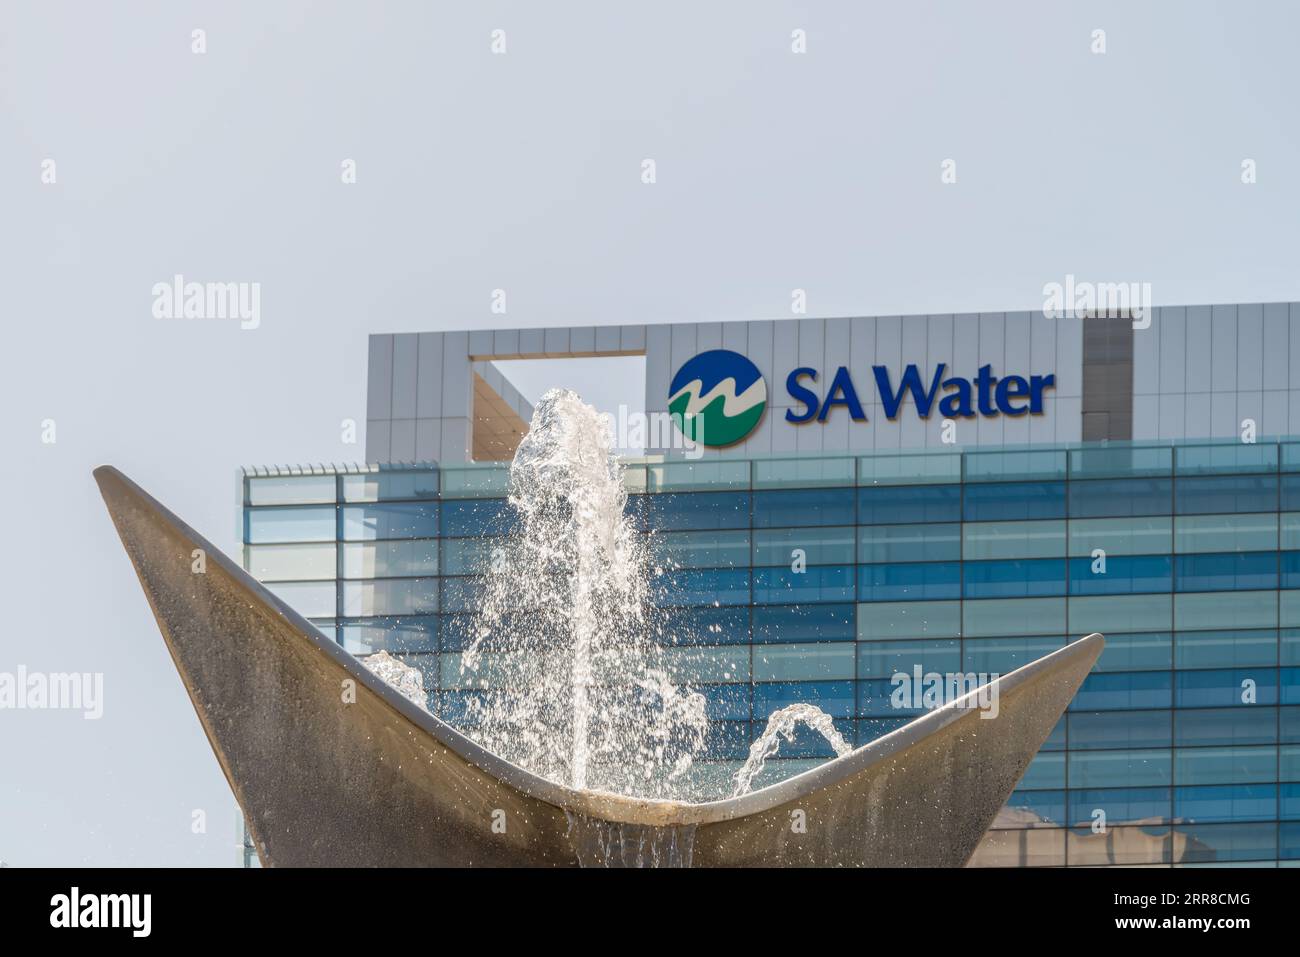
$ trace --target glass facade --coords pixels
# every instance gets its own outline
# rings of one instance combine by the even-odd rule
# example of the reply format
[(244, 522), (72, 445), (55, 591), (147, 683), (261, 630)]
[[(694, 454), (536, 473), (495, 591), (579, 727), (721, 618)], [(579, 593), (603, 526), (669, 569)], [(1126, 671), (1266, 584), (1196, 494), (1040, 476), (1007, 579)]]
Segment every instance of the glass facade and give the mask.
[[(826, 457), (633, 462), (627, 468), (630, 516), (649, 537), (663, 608), (684, 626), (667, 656), (674, 678), (705, 694), (713, 726), (707, 760), (720, 776), (737, 769), (773, 709), (810, 701), (832, 715), (845, 738), (861, 746), (919, 714), (893, 707), (891, 677), (899, 673), (1006, 673), (1090, 631), (1107, 635), (1104, 654), (976, 853), (974, 865), (1199, 865), (1300, 863), (1300, 441), (1253, 444), (1118, 444)], [(510, 525), (505, 467), (475, 465), (298, 474), (249, 472), (244, 479), (244, 562), (250, 572), (355, 655), (386, 649), (422, 671), (433, 713), (459, 724), (471, 694), (458, 668), (478, 594), (473, 570)], [(832, 756), (820, 736), (805, 734), (781, 748), (759, 786)]]

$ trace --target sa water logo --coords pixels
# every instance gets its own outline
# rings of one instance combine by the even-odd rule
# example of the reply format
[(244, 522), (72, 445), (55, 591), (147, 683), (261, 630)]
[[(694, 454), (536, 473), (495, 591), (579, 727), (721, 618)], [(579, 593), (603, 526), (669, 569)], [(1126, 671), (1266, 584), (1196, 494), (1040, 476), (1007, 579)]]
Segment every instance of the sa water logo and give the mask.
[(683, 435), (706, 446), (719, 447), (731, 445), (747, 437), (758, 424), (766, 407), (767, 389), (758, 368), (746, 357), (728, 350), (710, 350), (695, 356), (683, 364), (672, 380), (669, 391), (669, 412)]

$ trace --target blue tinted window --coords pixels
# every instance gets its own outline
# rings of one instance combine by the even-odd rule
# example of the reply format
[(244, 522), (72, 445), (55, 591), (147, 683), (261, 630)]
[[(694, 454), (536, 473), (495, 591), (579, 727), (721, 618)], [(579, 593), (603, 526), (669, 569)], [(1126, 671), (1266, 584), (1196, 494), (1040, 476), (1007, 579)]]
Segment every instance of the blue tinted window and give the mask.
[(383, 504), (349, 505), (342, 508), (343, 526), (343, 539), (351, 541), (436, 537), (438, 533), (438, 507), (436, 503), (416, 504)]
[(750, 721), (719, 721), (710, 723), (702, 755), (706, 759), (742, 761), (748, 756), (749, 748), (753, 738)]
[(966, 639), (963, 644), (963, 658), (966, 670), (978, 673), (989, 673), (1006, 674), (1063, 646), (1066, 640), (1060, 636), (1035, 636), (1031, 637), (989, 638)]
[(441, 581), (441, 597), (443, 610), (450, 613), (473, 612), (482, 608), (485, 591), (483, 579), (475, 577), (443, 577)]
[(856, 720), (857, 730), (857, 736), (855, 746), (859, 747), (869, 743), (901, 727), (910, 721), (910, 717), (885, 718), (860, 718)]
[(1281, 743), (1300, 743), (1300, 707), (1279, 707), (1279, 730)]
[(896, 686), (890, 677), (884, 677), (857, 681), (857, 692), (856, 713), (862, 717), (892, 718), (911, 717), (924, 713), (924, 709), (918, 706), (920, 702), (906, 697), (900, 699), (903, 704), (918, 704), (913, 708), (895, 708), (892, 696)]
[(1281, 692), (1281, 703), (1285, 705), (1300, 704), (1300, 668), (1291, 667), (1279, 669), (1279, 681)]
[(865, 487), (858, 490), (859, 523), (864, 525), (955, 522), (961, 521), (961, 485), (936, 486)]
[(1008, 598), (1064, 595), (1066, 591), (1066, 561), (1062, 559), (1014, 560), (967, 562), (963, 568), (965, 598)]
[(251, 544), (283, 542), (311, 542), (332, 541), (336, 538), (335, 511), (334, 507), (306, 507), (302, 508), (258, 508), (245, 510), (245, 541)]
[(506, 534), (513, 529), (514, 511), (505, 499), (463, 499), (443, 501), (442, 508), (444, 534), (455, 537)]
[(1300, 783), (1282, 783), (1279, 788), (1279, 817), (1294, 819), (1300, 819)]
[[(1175, 705), (1180, 708), (1219, 707), (1234, 707), (1248, 708), (1261, 705), (1277, 705), (1277, 673), (1273, 668), (1194, 671), (1177, 672), (1175, 676)], [(1255, 688), (1256, 704), (1243, 704), (1242, 699), (1247, 687), (1246, 682), (1252, 682)]]
[(1170, 784), (1172, 768), (1171, 753), (1168, 749), (1111, 750), (1074, 751), (1067, 754), (1069, 782), (1087, 789), (1104, 789), (1130, 787), (1162, 787)]
[(960, 560), (962, 556), (960, 524), (950, 524), (863, 526), (858, 529), (858, 562), (866, 564), (920, 561), (939, 561)]
[(851, 604), (812, 604), (808, 605), (786, 605), (755, 607), (753, 611), (753, 636), (755, 642), (799, 642), (829, 640), (854, 640), (856, 636), (855, 627), (855, 606)]
[(764, 604), (783, 604), (803, 602), (839, 602), (852, 601), (854, 597), (854, 566), (809, 566), (804, 571), (797, 573), (788, 568), (758, 568), (753, 570), (754, 592), (754, 602)]
[(1106, 645), (1104, 654), (1093, 668), (1100, 671), (1116, 671), (1165, 670), (1172, 667), (1172, 635), (1167, 632), (1145, 632), (1141, 633), (1105, 633)]
[(747, 604), (750, 600), (749, 569), (700, 569), (677, 571), (657, 577), (652, 582), (657, 604), (670, 607), (726, 605)]
[(1179, 787), (1174, 788), (1174, 816), (1192, 821), (1247, 821), (1270, 820), (1277, 816), (1278, 804), (1277, 786), (1270, 784), (1246, 784)]
[[(1180, 669), (1276, 666), (1278, 662), (1278, 632), (1273, 629), (1244, 629), (1224, 631), (1180, 631), (1175, 642), (1175, 667)], [(1111, 640), (1107, 635), (1108, 652)]]
[(940, 563), (914, 563), (858, 566), (858, 599), (865, 602), (916, 600), (958, 599), (961, 595), (961, 565), (957, 562)]
[(1214, 746), (1271, 744), (1277, 742), (1277, 708), (1261, 705), (1228, 708), (1187, 708), (1174, 711), (1175, 743), (1179, 746)]
[(1092, 673), (1085, 679), (1070, 708), (1076, 711), (1169, 708), (1172, 702), (1172, 678), (1169, 673), (1153, 672), (1131, 673)]
[(1300, 474), (1283, 474), (1281, 478), (1281, 500), (1280, 507), (1282, 511), (1300, 511)]
[(750, 523), (750, 497), (748, 493), (734, 492), (683, 492), (636, 496), (629, 496), (629, 506), (633, 519), (645, 528), (663, 530), (748, 528)]
[(1171, 514), (1173, 480), (1165, 478), (1140, 478), (1138, 479), (1072, 481), (1069, 486), (1069, 513), (1072, 518), (1116, 517)]
[(1195, 514), (1261, 512), (1277, 511), (1278, 505), (1278, 480), (1276, 476), (1209, 476), (1181, 478), (1175, 484), (1175, 506), (1177, 514)]
[(1280, 587), (1286, 589), (1295, 589), (1300, 588), (1300, 551), (1287, 551), (1281, 553), (1279, 557), (1281, 578)]
[(788, 705), (801, 702), (815, 704), (834, 718), (848, 718), (853, 716), (855, 701), (854, 681), (839, 681), (789, 682), (763, 683), (754, 686), (753, 718), (764, 726), (771, 713)]
[(1070, 749), (1170, 747), (1171, 743), (1171, 712), (1165, 711), (1135, 712), (1116, 711), (1112, 712), (1073, 712), (1068, 715), (1068, 741)]
[(1177, 591), (1270, 590), (1277, 588), (1278, 555), (1273, 552), (1245, 552), (1241, 553), (1204, 553), (1179, 555), (1175, 557)]
[(1173, 826), (1175, 845), (1184, 847), (1181, 862), (1217, 864), (1236, 861), (1260, 861), (1277, 857), (1277, 825), (1270, 823), (1186, 823)]
[(1171, 817), (1171, 789), (1167, 787), (1121, 787), (1113, 788), (1071, 790), (1069, 794), (1070, 813), (1069, 824), (1080, 824), (1092, 821), (1096, 810), (1104, 810), (1108, 824), (1122, 824), (1153, 819), (1163, 821)]
[(758, 491), (753, 494), (753, 528), (851, 525), (855, 523), (854, 490), (849, 488)]
[(748, 607), (722, 607), (666, 608), (652, 620), (660, 642), (667, 645), (744, 643), (750, 641), (750, 611)]
[[(368, 654), (382, 650), (394, 653), (413, 652), (433, 652), (438, 650), (439, 619), (435, 616), (403, 616), (340, 621), (341, 642), (346, 649), (355, 654)], [(436, 679), (432, 686), (427, 680), (425, 687), (436, 687)]]
[(1093, 573), (1094, 561), (1091, 557), (1070, 559), (1070, 593), (1074, 595), (1103, 595), (1170, 592), (1172, 580), (1172, 562), (1169, 556), (1140, 556), (1108, 555), (1105, 561), (1105, 573)]
[(964, 515), (965, 521), (998, 521), (1063, 518), (1066, 514), (1066, 482), (1026, 482), (1005, 484), (970, 484), (965, 487)]
[(728, 684), (726, 685), (700, 685), (692, 688), (705, 697), (707, 717), (712, 721), (727, 720), (748, 720), (751, 716), (753, 686), (746, 684)]
[[(1005, 806), (1015, 813), (1014, 820), (1017, 826), (1023, 826), (1024, 817), (1031, 816), (1041, 822), (1056, 825), (1063, 825), (1066, 821), (1066, 792), (1061, 790), (1034, 791), (1030, 790), (1017, 790), (1012, 793)], [(999, 825), (996, 820), (993, 827), (998, 829)]]
[(1272, 747), (1197, 747), (1174, 750), (1174, 766), (1175, 784), (1186, 785), (1270, 783), (1277, 780), (1278, 750)]

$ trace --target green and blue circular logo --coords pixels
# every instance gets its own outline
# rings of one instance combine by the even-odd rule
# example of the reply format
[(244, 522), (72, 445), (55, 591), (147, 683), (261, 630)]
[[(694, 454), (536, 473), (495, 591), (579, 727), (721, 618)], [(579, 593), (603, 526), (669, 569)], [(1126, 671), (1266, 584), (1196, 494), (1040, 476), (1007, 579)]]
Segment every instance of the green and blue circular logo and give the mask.
[(669, 391), (669, 411), (678, 428), (687, 438), (709, 447), (723, 447), (739, 442), (751, 433), (761, 419), (766, 406), (767, 396), (766, 385), (757, 367), (746, 357), (730, 350), (710, 350), (695, 356), (683, 364), (672, 380)]

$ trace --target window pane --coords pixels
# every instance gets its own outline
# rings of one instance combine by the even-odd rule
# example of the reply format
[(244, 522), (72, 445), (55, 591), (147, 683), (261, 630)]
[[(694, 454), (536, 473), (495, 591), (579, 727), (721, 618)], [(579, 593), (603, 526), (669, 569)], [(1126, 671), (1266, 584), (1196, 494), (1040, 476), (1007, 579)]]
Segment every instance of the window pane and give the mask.
[(1278, 546), (1278, 518), (1276, 514), (1239, 514), (1235, 515), (1196, 515), (1180, 516), (1175, 519), (1175, 544), (1177, 552), (1232, 552), (1275, 551)]
[(1226, 668), (1252, 666), (1273, 666), (1277, 664), (1277, 631), (1269, 629), (1257, 630), (1206, 631), (1202, 632), (1184, 631), (1177, 634), (1174, 641), (1176, 667), (1180, 669)]
[(1277, 750), (1269, 747), (1232, 747), (1228, 748), (1181, 748), (1174, 751), (1174, 779), (1176, 784), (1225, 784), (1270, 783), (1277, 780)]
[(1277, 591), (1253, 592), (1245, 591), (1233, 593), (1179, 594), (1174, 595), (1175, 620), (1179, 628), (1198, 629), (1277, 628)]
[(343, 497), (345, 502), (370, 502), (436, 498), (438, 494), (438, 473), (432, 470), (421, 471), (384, 472), (342, 476)]
[(1179, 478), (1175, 487), (1175, 512), (1179, 515), (1217, 513), (1274, 512), (1278, 511), (1278, 481), (1276, 476), (1216, 476), (1206, 477)]
[[(407, 616), (398, 618), (378, 618), (360, 621), (346, 621), (341, 623), (342, 642), (345, 648), (354, 654), (365, 655), (384, 650), (395, 653), (404, 652), (432, 652), (438, 650), (439, 619), (435, 616)], [(437, 687), (426, 682), (426, 689)]]
[(1170, 785), (1171, 767), (1170, 750), (1145, 750), (1082, 751), (1069, 753), (1069, 778), (1071, 785), (1087, 789), (1103, 788), (1165, 786)]
[(335, 475), (283, 476), (255, 478), (248, 478), (248, 495), (247, 504), (255, 506), (272, 505), (335, 503)]
[(310, 580), (333, 579), (337, 576), (335, 545), (331, 542), (318, 544), (273, 545), (245, 545), (247, 558), (246, 568), (252, 576), (260, 581), (289, 580)]
[(1172, 511), (1172, 480), (1167, 478), (1138, 478), (1131, 479), (1075, 481), (1069, 484), (1069, 513), (1071, 518), (1091, 518), (1152, 515), (1169, 515)]
[(1254, 552), (1248, 553), (1191, 554), (1178, 555), (1175, 559), (1176, 584), (1179, 591), (1217, 591), (1251, 589), (1259, 590), (1276, 588), (1278, 584), (1278, 557), (1276, 552)]
[(854, 567), (849, 566), (811, 566), (799, 573), (787, 568), (757, 568), (753, 570), (753, 599), (756, 604), (781, 604), (811, 602), (841, 602), (852, 601), (854, 597)]
[(915, 667), (920, 666), (923, 674), (928, 672), (945, 673), (959, 671), (961, 666), (961, 654), (960, 643), (957, 639), (945, 640), (919, 640), (861, 643), (857, 646), (858, 658), (858, 678), (889, 678), (898, 672), (912, 674)]
[(1118, 711), (1114, 712), (1073, 712), (1068, 715), (1069, 745), (1071, 749), (1134, 748), (1170, 747), (1171, 743), (1171, 713), (1167, 711), (1151, 711), (1141, 712)]
[(963, 526), (964, 543), (963, 557), (967, 560), (1029, 559), (1063, 557), (1066, 550), (1066, 523), (1062, 520), (1043, 521), (968, 523)]
[(1170, 596), (1134, 595), (1135, 596), (1072, 597), (1068, 600), (1071, 631), (1081, 634), (1096, 632), (1107, 634), (1111, 632), (1168, 631), (1172, 628), (1172, 602)]
[(327, 582), (287, 582), (267, 583), (266, 588), (304, 617), (333, 617), (336, 612), (336, 587), (333, 581)]
[(750, 559), (749, 532), (737, 530), (715, 530), (709, 531), (666, 532), (649, 535), (649, 549), (654, 562), (670, 566), (702, 568), (707, 567), (731, 568), (748, 567)]
[(753, 492), (753, 528), (825, 526), (830, 525), (851, 525), (855, 523), (854, 490), (850, 488), (831, 489), (774, 490)]
[(1083, 596), (1094, 595), (1131, 594), (1170, 592), (1173, 580), (1173, 567), (1171, 558), (1165, 555), (1145, 556), (1113, 555), (1104, 559), (1078, 558), (1070, 560), (1070, 594)]
[(1146, 555), (1167, 553), (1172, 550), (1172, 519), (1168, 516), (1135, 516), (1121, 518), (1071, 519), (1069, 523), (1069, 553), (1071, 557), (1091, 557), (1094, 550), (1100, 548), (1108, 555)]
[(926, 525), (899, 525), (867, 526), (859, 528), (859, 563), (887, 563), (933, 561), (957, 561), (961, 559), (960, 524), (930, 524)]
[(370, 543), (347, 543), (343, 544), (344, 578), (392, 578), (437, 575), (438, 540), (432, 539), (406, 541), (390, 541)]
[(970, 637), (983, 636), (997, 637), (1001, 636), (1065, 632), (1066, 598), (1027, 598), (1013, 599), (970, 600), (963, 602), (963, 634)]
[(433, 613), (437, 611), (438, 580), (433, 578), (363, 581), (347, 581), (343, 583), (344, 614), (350, 617)]
[(865, 602), (952, 599), (960, 598), (961, 567), (959, 562), (942, 563), (914, 563), (858, 566), (858, 599)]
[(434, 503), (421, 504), (387, 504), (351, 505), (343, 507), (343, 539), (350, 541), (408, 538), (430, 538), (438, 535), (438, 506)]
[(864, 487), (858, 491), (858, 523), (863, 525), (956, 522), (961, 520), (961, 485), (940, 486)]
[(851, 565), (856, 561), (855, 530), (852, 526), (819, 528), (814, 527), (770, 530), (757, 530), (753, 532), (753, 562), (755, 566), (782, 565), (789, 567), (795, 562), (795, 549), (803, 551), (803, 561), (808, 565)]
[(963, 512), (966, 521), (973, 522), (1064, 518), (1066, 514), (1066, 484), (1062, 482), (1027, 482), (1009, 484), (965, 485)]
[(1276, 785), (1219, 785), (1180, 787), (1174, 789), (1174, 812), (1177, 817), (1197, 821), (1231, 821), (1270, 820), (1276, 818), (1278, 809), (1278, 793)]
[(895, 638), (938, 637), (953, 637), (961, 634), (961, 601), (942, 602), (863, 603), (858, 606), (858, 638), (865, 641)]
[(310, 542), (333, 541), (336, 536), (334, 507), (305, 507), (301, 508), (261, 508), (245, 510), (246, 541), (253, 544), (284, 542)]
[(754, 648), (752, 668), (755, 681), (790, 681), (852, 679), (854, 675), (854, 646), (841, 643), (823, 643), (819, 644), (772, 644)]
[(753, 634), (755, 642), (778, 642), (843, 640), (852, 641), (856, 637), (855, 608), (853, 604), (807, 604), (796, 605), (754, 606), (753, 611)]
[(1153, 821), (1165, 821), (1170, 818), (1172, 806), (1171, 789), (1167, 787), (1138, 788), (1134, 786), (1104, 789), (1082, 789), (1069, 791), (1069, 823), (1079, 824), (1093, 820), (1095, 811), (1103, 810), (1108, 825)]
[(966, 598), (1010, 598), (1064, 595), (1066, 591), (1066, 559), (1039, 559), (983, 562), (965, 562), (962, 571), (964, 580), (963, 591)]
[(1175, 711), (1175, 743), (1181, 746), (1259, 745), (1275, 743), (1277, 738), (1277, 708), (1262, 706), (1227, 708), (1190, 708)]

